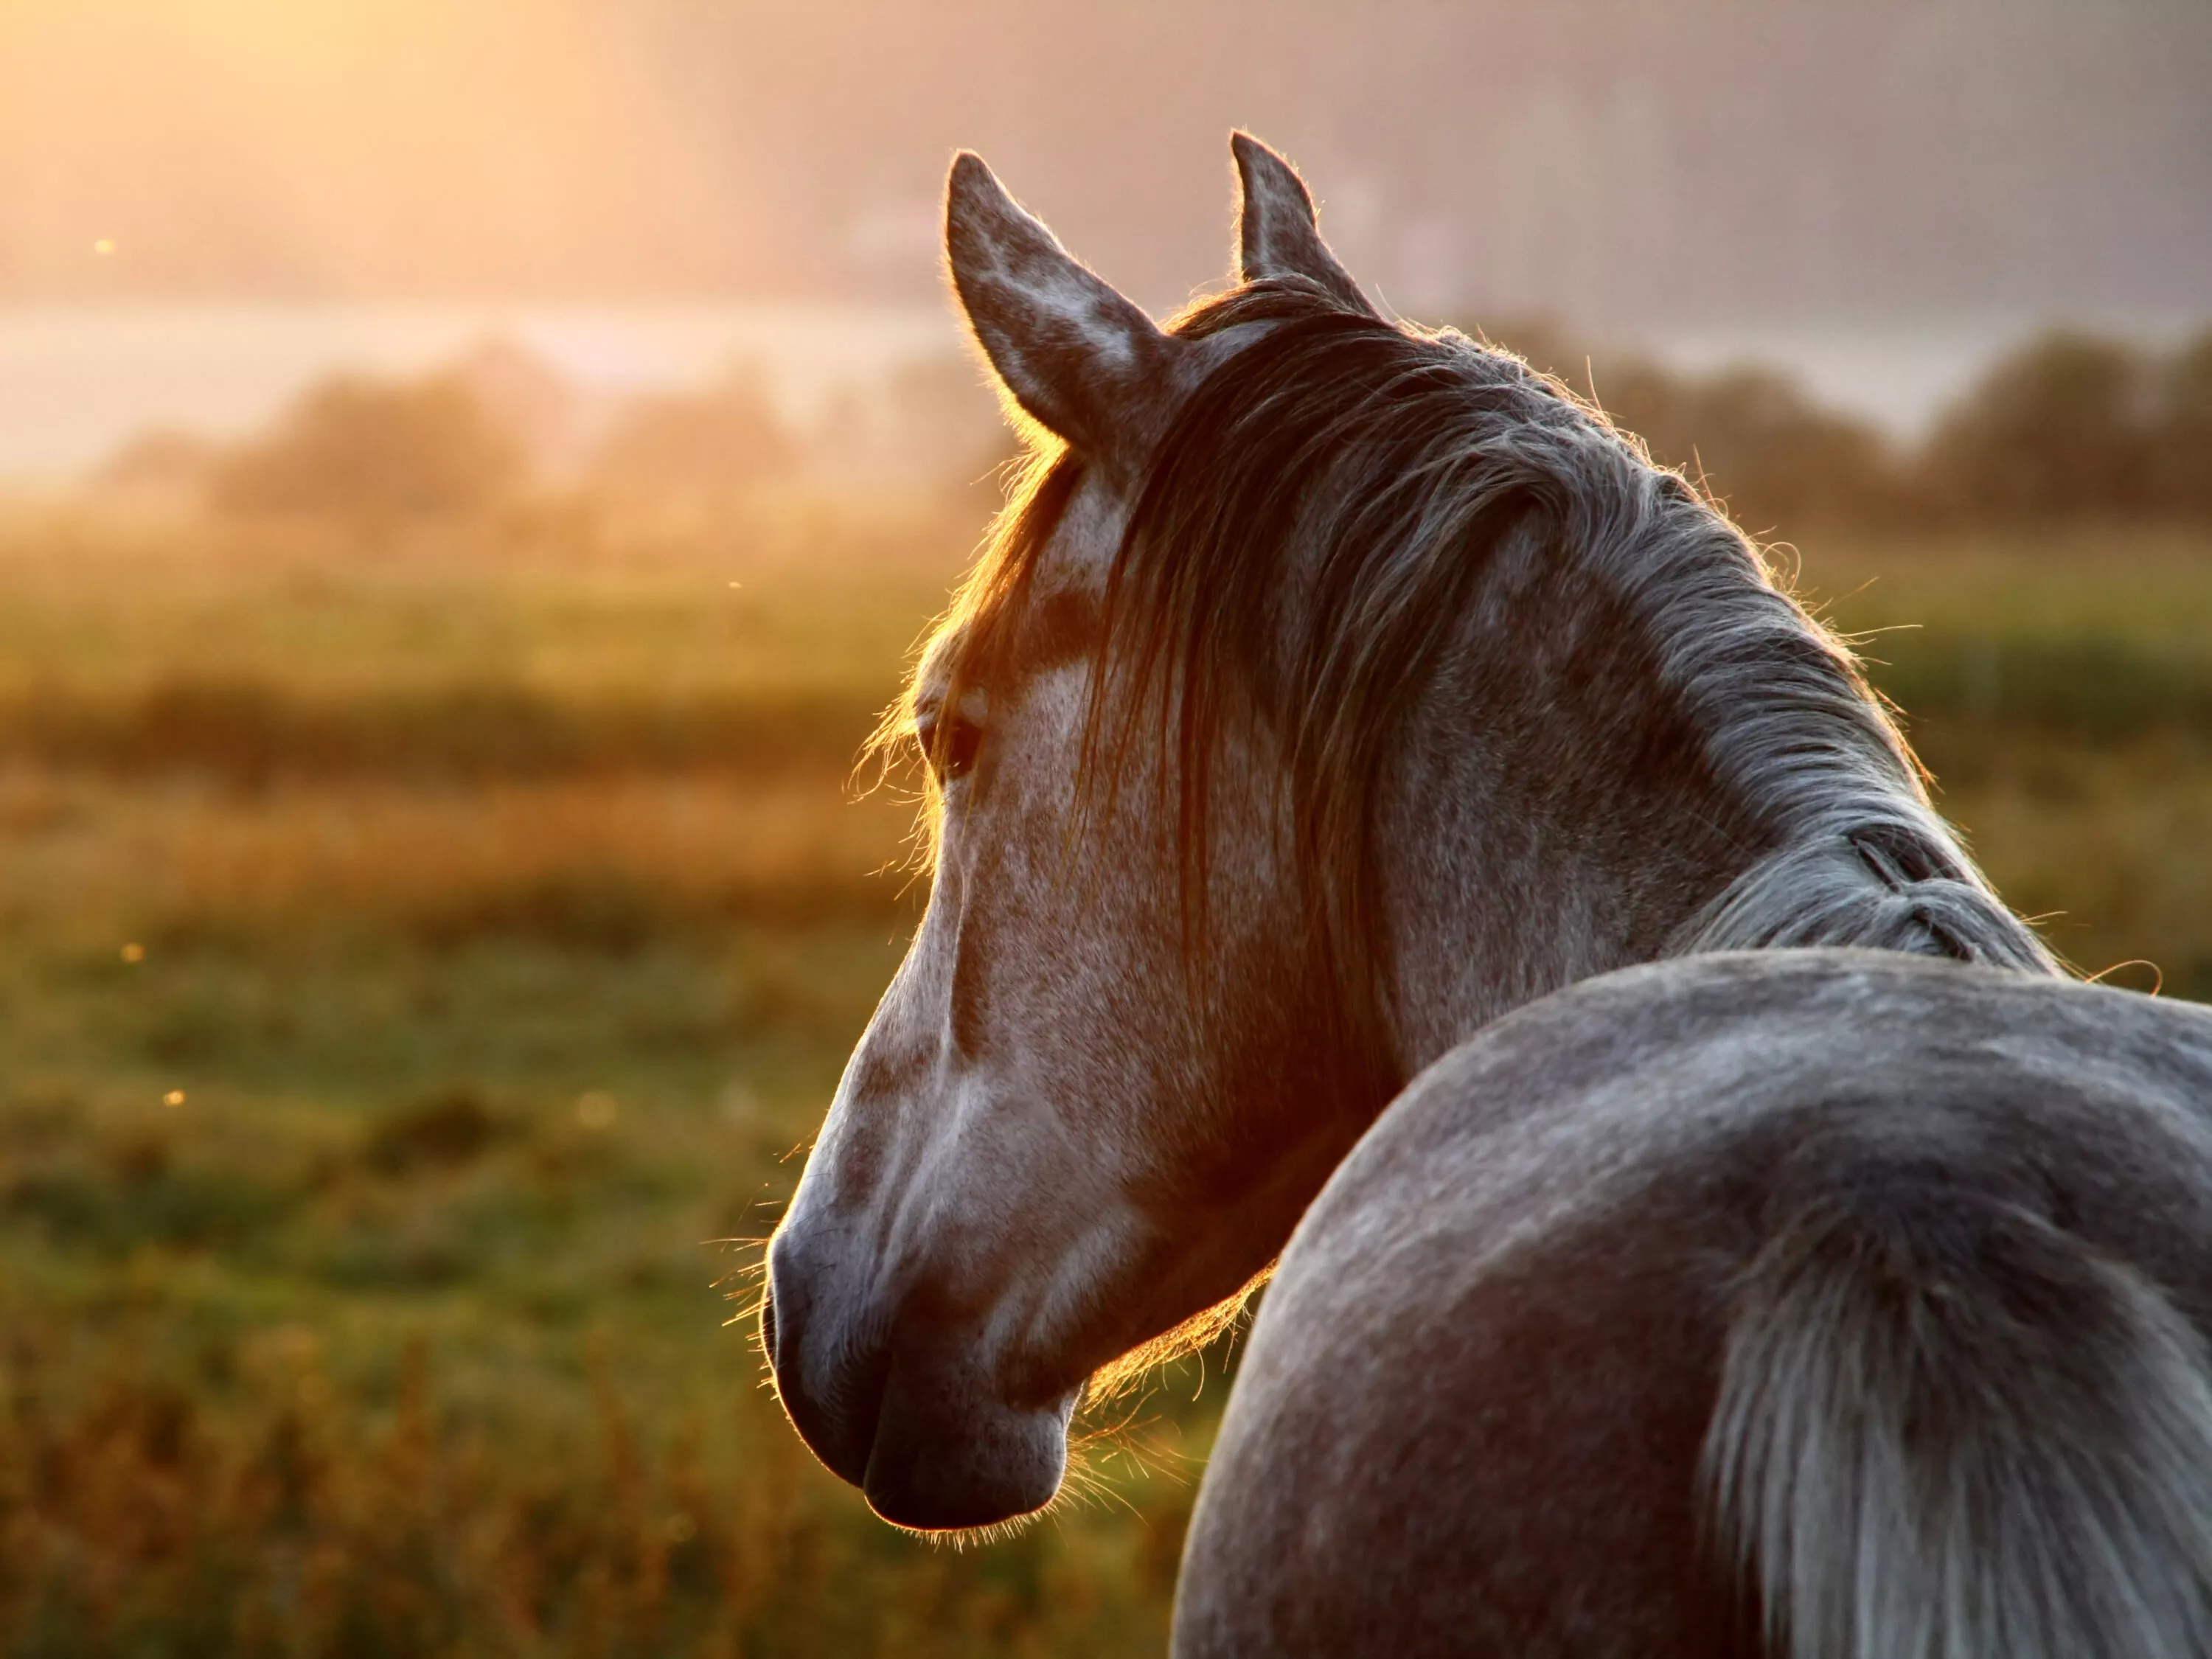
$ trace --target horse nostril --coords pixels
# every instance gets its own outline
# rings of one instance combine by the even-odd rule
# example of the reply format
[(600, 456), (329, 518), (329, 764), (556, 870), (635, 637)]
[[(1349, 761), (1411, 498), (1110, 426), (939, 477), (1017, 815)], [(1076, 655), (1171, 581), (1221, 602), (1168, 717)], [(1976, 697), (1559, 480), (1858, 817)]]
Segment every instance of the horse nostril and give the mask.
[(852, 1485), (860, 1484), (876, 1431), (891, 1357), (886, 1346), (865, 1339), (865, 1331), (832, 1304), (825, 1314), (818, 1279), (811, 1283), (797, 1247), (780, 1237), (757, 1316), (760, 1340), (773, 1376), (776, 1396), (802, 1439), (832, 1472)]

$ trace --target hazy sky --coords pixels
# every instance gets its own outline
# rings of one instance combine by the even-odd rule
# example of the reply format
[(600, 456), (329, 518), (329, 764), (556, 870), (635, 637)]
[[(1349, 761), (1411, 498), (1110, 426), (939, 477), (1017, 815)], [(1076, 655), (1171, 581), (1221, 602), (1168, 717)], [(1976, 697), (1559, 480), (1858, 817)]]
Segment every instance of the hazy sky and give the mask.
[(596, 299), (818, 297), (929, 301), (934, 293), (936, 191), (952, 148), (972, 145), (1086, 258), (1149, 304), (1169, 305), (1221, 271), (1226, 252), (1227, 128), (1249, 124), (1307, 167), (1340, 249), (1385, 296), (1415, 314), (1549, 311), (1596, 325), (1976, 314), (2212, 314), (2212, 0), (2047, 0), (1320, 4), (1310, 0), (1063, 5), (975, 0), (0, 0), (0, 302), (152, 299)]

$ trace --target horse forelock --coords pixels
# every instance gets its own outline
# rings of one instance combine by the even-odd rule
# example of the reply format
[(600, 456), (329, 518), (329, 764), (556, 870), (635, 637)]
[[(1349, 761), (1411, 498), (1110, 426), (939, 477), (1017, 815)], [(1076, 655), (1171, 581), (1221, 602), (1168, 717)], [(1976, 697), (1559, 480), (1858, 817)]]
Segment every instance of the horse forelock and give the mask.
[[(1368, 1003), (1375, 992), (1376, 785), (1410, 720), (1444, 672), (1508, 550), (1543, 562), (1554, 610), (1531, 645), (1562, 659), (1587, 641), (1585, 675), (1613, 670), (1616, 683), (1584, 689), (1647, 722), (1630, 744), (1641, 763), (1698, 774), (1682, 784), (1727, 805), (1722, 834), (1743, 852), (1741, 874), (1668, 942), (1668, 951), (1772, 945), (1866, 944), (2049, 970), (2053, 961), (2031, 932), (1996, 899), (1927, 798), (1917, 761), (1845, 646), (1778, 585), (1756, 547), (1681, 475), (1655, 467), (1638, 441), (1520, 358), (1449, 331), (1425, 334), (1348, 310), (1315, 284), (1277, 278), (1199, 302), (1168, 326), (1193, 341), (1251, 331), (1184, 399), (1145, 470), (1105, 575), (1090, 713), (1076, 769), (1079, 796), (1094, 803), (1122, 788), (1136, 748), (1153, 742), (1182, 870), (1186, 941), (1204, 943), (1209, 771), (1231, 718), (1248, 713), (1268, 722), (1285, 751), (1296, 866), (1338, 981)], [(940, 693), (1004, 672), (1044, 553), (1084, 475), (1080, 457), (1049, 444), (1033, 448), (978, 561), (926, 653)], [(906, 735), (926, 677), (919, 675), (880, 738)], [(1511, 663), (1486, 669), (1485, 684), (1512, 688)], [(1553, 696), (1530, 674), (1520, 692)]]

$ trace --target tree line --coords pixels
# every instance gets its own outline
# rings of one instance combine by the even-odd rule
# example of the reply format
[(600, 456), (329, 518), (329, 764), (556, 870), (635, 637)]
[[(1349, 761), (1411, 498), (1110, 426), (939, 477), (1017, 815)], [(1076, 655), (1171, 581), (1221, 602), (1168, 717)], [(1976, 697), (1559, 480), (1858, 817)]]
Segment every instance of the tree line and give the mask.
[(1819, 404), (1788, 375), (1753, 364), (1703, 376), (1683, 375), (1640, 358), (1589, 361), (1553, 331), (1534, 325), (1503, 339), (1643, 439), (1657, 461), (1683, 469), (1756, 533), (1809, 523), (2018, 525), (2069, 519), (2212, 520), (2212, 328), (2169, 351), (2151, 351), (2081, 330), (2057, 330), (2031, 340), (1992, 364), (1916, 444), (1894, 443), (1867, 422)]
[[(339, 376), (310, 389), (258, 435), (222, 446), (172, 434), (142, 440), (115, 459), (101, 482), (125, 487), (167, 483), (226, 516), (310, 518), (370, 525), (470, 515), (533, 489), (569, 489), (634, 507), (720, 507), (778, 481), (828, 475), (972, 483), (1011, 451), (994, 406), (966, 361), (951, 356), (903, 366), (870, 397), (848, 396), (804, 428), (779, 412), (760, 375), (739, 370), (702, 389), (646, 394), (593, 412), (555, 373), (514, 346), (487, 345), (441, 372), (410, 380)], [(1589, 359), (1553, 328), (1532, 323), (1493, 336), (1604, 409), (1662, 464), (1680, 467), (1756, 534), (1817, 524), (2021, 524), (2069, 519), (2212, 520), (2212, 328), (2171, 351), (2148, 350), (2078, 330), (2057, 331), (2030, 341), (1992, 365), (1916, 444), (1893, 442), (1868, 422), (1819, 403), (1788, 374), (1755, 364), (1692, 376), (1635, 356)]]

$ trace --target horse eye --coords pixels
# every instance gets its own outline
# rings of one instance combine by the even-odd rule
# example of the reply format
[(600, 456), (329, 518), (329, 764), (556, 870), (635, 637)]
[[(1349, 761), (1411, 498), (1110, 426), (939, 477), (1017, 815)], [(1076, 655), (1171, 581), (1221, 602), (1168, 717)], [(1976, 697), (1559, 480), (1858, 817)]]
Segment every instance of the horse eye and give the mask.
[(917, 725), (916, 738), (940, 784), (966, 775), (973, 768), (982, 738), (981, 726), (963, 715), (953, 714), (946, 724), (933, 714)]

